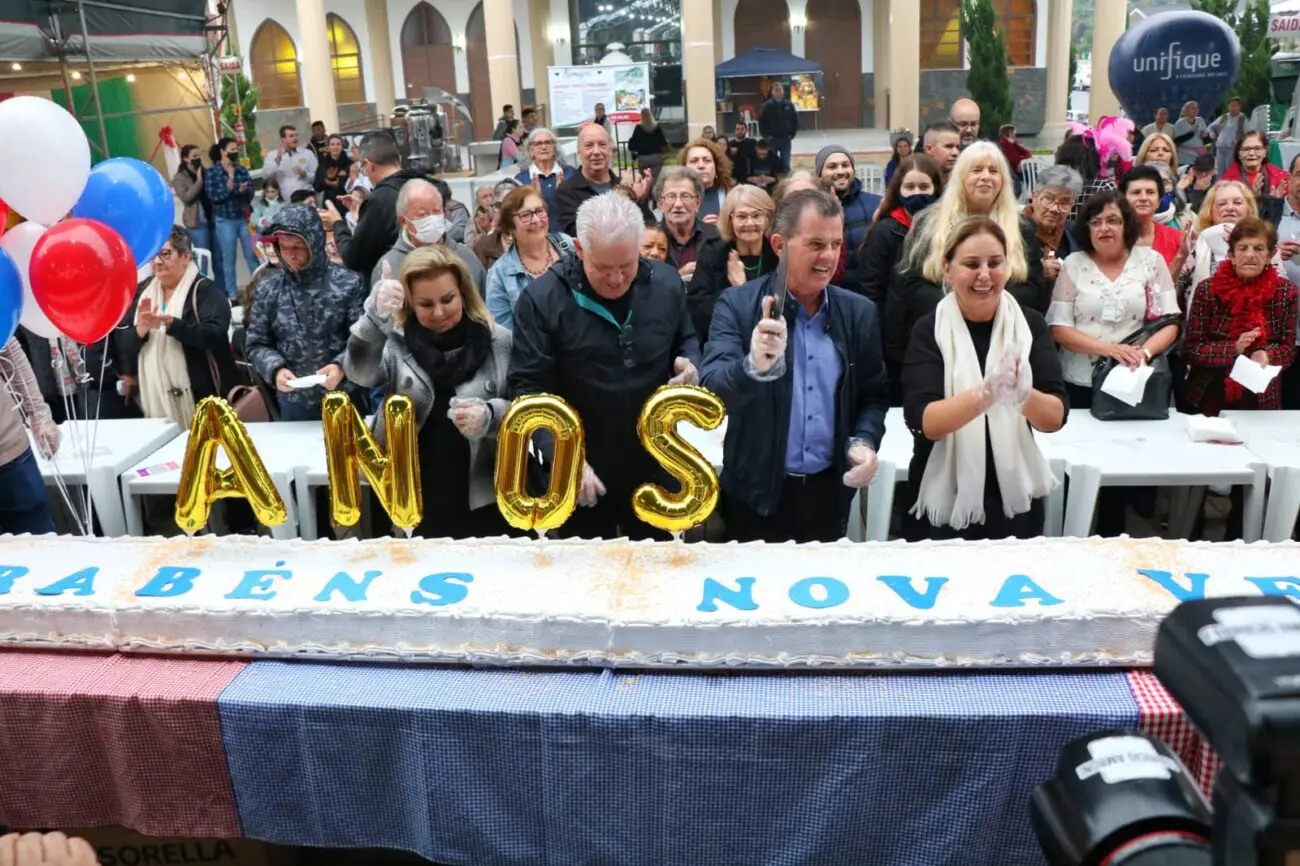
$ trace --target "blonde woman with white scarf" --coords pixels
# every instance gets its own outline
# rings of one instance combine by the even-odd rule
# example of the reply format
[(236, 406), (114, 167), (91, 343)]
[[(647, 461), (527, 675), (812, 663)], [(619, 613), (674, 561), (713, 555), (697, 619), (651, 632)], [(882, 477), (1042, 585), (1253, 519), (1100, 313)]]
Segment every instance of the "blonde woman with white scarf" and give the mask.
[(903, 367), (904, 416), (914, 438), (908, 501), (913, 503), (905, 531), (909, 540), (1026, 538), (1042, 535), (1044, 519), (1043, 500), (1056, 482), (1030, 431), (1054, 432), (1062, 427), (1069, 409), (1059, 359), (1045, 320), (1037, 311), (1024, 309), (1005, 289), (1009, 274), (1006, 233), (994, 220), (975, 216), (955, 226), (942, 253), (946, 295), (934, 311), (916, 323)]
[(223, 396), (238, 383), (229, 343), (230, 307), (226, 296), (211, 280), (201, 277), (193, 261), (189, 235), (176, 226), (152, 263), (153, 277), (140, 285), (132, 309), (128, 312), (123, 326), (115, 332), (127, 396), (134, 397), (148, 418), (167, 418), (184, 427), (190, 424), (196, 403), (208, 396)]

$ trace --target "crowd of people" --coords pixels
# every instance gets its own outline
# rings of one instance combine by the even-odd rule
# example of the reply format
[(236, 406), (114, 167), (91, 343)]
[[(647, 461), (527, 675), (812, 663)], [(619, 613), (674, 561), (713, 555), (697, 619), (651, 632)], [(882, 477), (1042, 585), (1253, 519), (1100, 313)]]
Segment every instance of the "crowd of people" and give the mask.
[[(493, 503), (495, 435), (511, 399), (534, 392), (561, 395), (583, 417), (587, 445), (577, 512), (564, 531), (581, 537), (662, 537), (632, 514), (631, 493), (645, 482), (676, 486), (637, 441), (637, 421), (643, 401), (664, 384), (701, 384), (724, 399), (729, 417), (721, 472), (723, 533), (733, 540), (833, 540), (844, 536), (852, 493), (872, 481), (889, 407), (901, 406), (914, 454), (899, 531), (906, 539), (1031, 537), (1043, 533), (1043, 501), (1054, 482), (1033, 435), (1055, 431), (1095, 400), (1100, 364), (1171, 366), (1178, 409), (1211, 414), (1230, 409), (1300, 408), (1300, 377), (1293, 373), (1300, 252), (1300, 159), (1286, 171), (1267, 162), (1267, 138), (1236, 122), (1239, 106), (1202, 131), (1192, 105), (1176, 125), (1161, 119), (1137, 135), (1133, 164), (1107, 174), (1088, 135), (1070, 136), (1022, 202), (1015, 167), (1028, 156), (1011, 126), (981, 140), (979, 105), (965, 98), (919, 136), (896, 134), (883, 197), (863, 189), (851, 149), (827, 145), (808, 168), (789, 169), (792, 112), (777, 85), (760, 119), (765, 138), (752, 141), (742, 123), (728, 142), (708, 130), (673, 154), (652, 116), (644, 116), (634, 137), (636, 165), (618, 172), (607, 122), (589, 122), (578, 134), (577, 166), (561, 163), (554, 132), (506, 107), (498, 127), (507, 179), (479, 189), (469, 206), (455, 201), (444, 181), (404, 166), (393, 137), (369, 133), (350, 154), (342, 138), (314, 125), (307, 145), (286, 125), (257, 192), (232, 140), (217, 141), (205, 167), (199, 147), (187, 146), (173, 184), (183, 213), (119, 329), (76, 359), (28, 333), (0, 353), (28, 421), (42, 449), (57, 447), (59, 407), (88, 378), (98, 417), (164, 417), (186, 426), (204, 396), (225, 396), (248, 375), (263, 389), (255, 416), (316, 421), (323, 393), (342, 389), (363, 412), (374, 414), (387, 394), (410, 395), (418, 413), (425, 514), (418, 534), (459, 537), (508, 532)], [(0, 427), (0, 474), (6, 481), (5, 529), (44, 529), (31, 454), (12, 425)], [(1263, 394), (1246, 391), (1227, 375), (1238, 357), (1287, 369)], [(1118, 534), (1140, 498), (1120, 489), (1104, 496), (1098, 529)], [(241, 252), (256, 279), (237, 293), (236, 269)], [(194, 248), (213, 249), (212, 279), (200, 273)], [(538, 437), (536, 474), (544, 481), (550, 440)], [(231, 299), (241, 301), (245, 318), (231, 341)]]

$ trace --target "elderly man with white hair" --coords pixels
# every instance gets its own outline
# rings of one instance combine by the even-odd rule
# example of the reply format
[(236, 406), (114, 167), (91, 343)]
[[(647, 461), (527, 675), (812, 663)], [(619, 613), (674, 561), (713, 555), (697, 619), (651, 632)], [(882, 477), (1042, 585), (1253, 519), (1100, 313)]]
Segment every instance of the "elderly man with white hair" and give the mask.
[[(473, 250), (451, 238), (447, 233), (448, 225), (442, 198), (435, 185), (425, 179), (410, 179), (401, 187), (396, 203), (396, 213), (399, 232), (396, 243), (381, 259), (371, 274), (371, 286), (385, 279), (396, 279), (408, 254), (415, 249), (440, 244), (455, 252), (465, 264), (480, 294), (485, 292), (486, 272)], [(386, 265), (389, 273), (383, 273)]]
[(635, 203), (613, 191), (587, 200), (577, 211), (577, 256), (566, 257), (527, 286), (516, 301), (508, 391), (516, 395), (547, 393), (561, 396), (577, 411), (585, 426), (586, 452), (579, 503), (584, 506), (566, 523), (565, 533), (585, 538), (665, 537), (635, 517), (630, 504), (634, 489), (647, 482), (677, 486), (638, 441), (637, 422), (644, 401), (664, 384), (696, 384), (700, 351), (680, 278), (671, 266), (639, 258), (644, 216)]

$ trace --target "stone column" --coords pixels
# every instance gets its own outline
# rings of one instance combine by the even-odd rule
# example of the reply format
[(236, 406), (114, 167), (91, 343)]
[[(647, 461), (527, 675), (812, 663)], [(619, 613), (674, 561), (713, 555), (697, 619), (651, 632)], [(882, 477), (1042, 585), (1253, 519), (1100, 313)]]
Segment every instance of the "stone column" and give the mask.
[(1117, 116), (1120, 108), (1118, 101), (1111, 89), (1109, 81), (1109, 65), (1112, 48), (1125, 31), (1127, 24), (1127, 0), (1096, 0), (1092, 57), (1092, 84), (1090, 94), (1090, 122), (1095, 125), (1103, 115)]
[(553, 47), (550, 32), (550, 0), (529, 0), (530, 36), (534, 86), (534, 103), (546, 106), (546, 113), (543, 120), (549, 124), (551, 108), (550, 104), (548, 66), (552, 65)]
[(380, 126), (387, 126), (395, 104), (395, 78), (389, 38), (390, 30), (386, 0), (365, 0), (365, 10), (368, 33), (369, 54), (366, 59), (371, 65), (374, 87), (373, 98), (380, 121)]
[(483, 0), (483, 7), (491, 102), (492, 109), (486, 128), (489, 134), (480, 138), (488, 138), (495, 125), (495, 118), (503, 105), (509, 104), (515, 106), (515, 117), (519, 116), (521, 101), (521, 92), (515, 34), (513, 7), (511, 0)]
[(693, 139), (701, 135), (704, 125), (716, 125), (716, 80), (714, 76), (714, 8), (712, 2), (683, 2), (682, 7), (683, 70), (685, 82), (688, 129), (688, 138)]
[(1039, 137), (1044, 141), (1054, 145), (1064, 136), (1070, 93), (1074, 83), (1068, 80), (1070, 64), (1073, 0), (1049, 0), (1047, 30), (1045, 116), (1045, 125)]
[(296, 0), (296, 9), (300, 36), (298, 46), (305, 102), (311, 121), (322, 121), (328, 131), (336, 131), (340, 128), (336, 97), (329, 53), (329, 42), (323, 0)]
[[(875, 127), (880, 128), (888, 128), (889, 59), (891, 55), (889, 32), (889, 12), (890, 0), (874, 0), (872, 12), (873, 20), (873, 92)], [(919, 136), (920, 130), (912, 130)]]
[(919, 136), (922, 132), (918, 127), (920, 119), (920, 4), (913, 0), (889, 0), (889, 18), (887, 30), (889, 46), (888, 57), (888, 104), (887, 129), (908, 128)]

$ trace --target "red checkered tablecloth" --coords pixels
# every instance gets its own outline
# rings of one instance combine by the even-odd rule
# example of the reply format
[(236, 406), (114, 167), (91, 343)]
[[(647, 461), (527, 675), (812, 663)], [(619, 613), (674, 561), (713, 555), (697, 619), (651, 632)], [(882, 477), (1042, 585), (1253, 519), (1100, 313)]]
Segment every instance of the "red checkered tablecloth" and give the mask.
[(1212, 796), (1214, 783), (1222, 764), (1221, 760), (1202, 736), (1187, 718), (1183, 710), (1159, 681), (1150, 671), (1131, 671), (1129, 675), (1130, 687), (1139, 707), (1139, 726), (1142, 731), (1162, 739), (1180, 758), (1208, 798)]
[(216, 699), (247, 662), (219, 660), (163, 659), (117, 655), (29, 652), (2, 652), (0, 660), (0, 825), (22, 828), (124, 825), (154, 836), (239, 836), (240, 824), (223, 748)]

